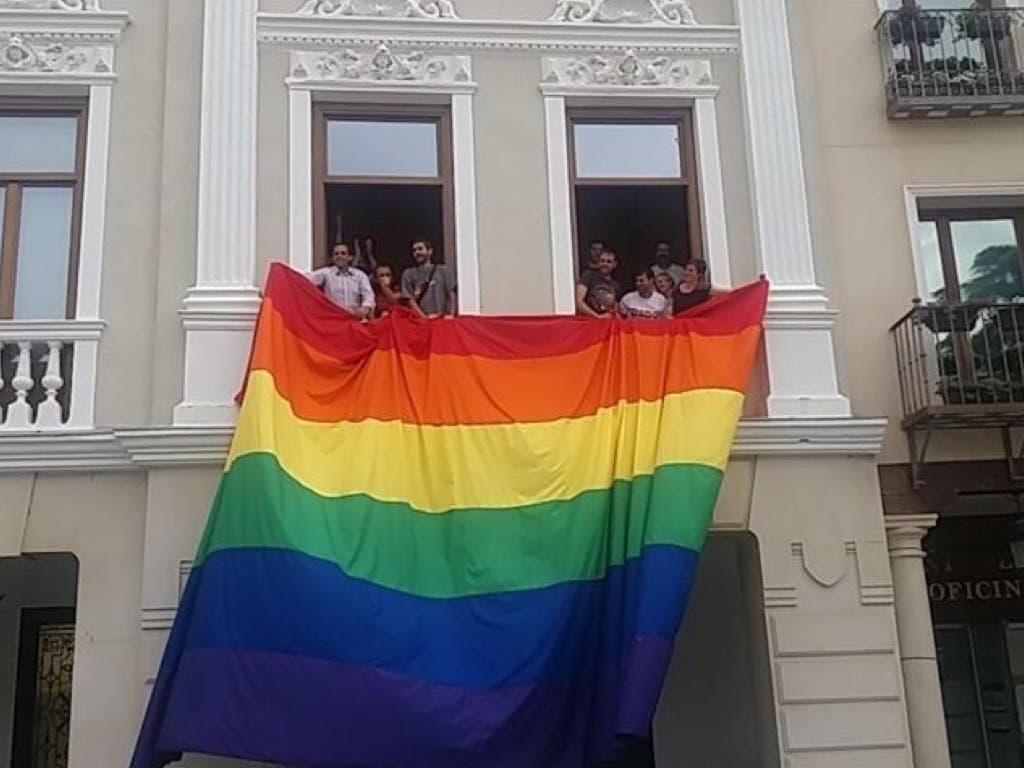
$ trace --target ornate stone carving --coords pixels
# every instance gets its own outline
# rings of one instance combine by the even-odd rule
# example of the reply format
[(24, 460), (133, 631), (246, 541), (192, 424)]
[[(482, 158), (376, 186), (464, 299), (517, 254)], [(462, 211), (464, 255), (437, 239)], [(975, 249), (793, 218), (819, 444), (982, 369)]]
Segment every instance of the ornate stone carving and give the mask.
[(695, 25), (697, 22), (688, 0), (557, 0), (555, 9), (549, 20), (563, 22), (585, 22), (653, 24)]
[(713, 84), (709, 61), (669, 56), (639, 56), (631, 49), (620, 56), (604, 56), (597, 54), (581, 57), (549, 57), (544, 60), (544, 83), (577, 86), (632, 86), (689, 87)]
[(0, 33), (0, 72), (16, 72), (55, 73), (62, 74), (109, 73), (111, 69), (109, 58), (109, 50), (101, 46), (81, 46), (52, 43), (34, 42), (17, 33), (7, 34)]
[(470, 83), (470, 57), (446, 55), (429, 55), (422, 52), (395, 54), (386, 45), (382, 44), (375, 49), (362, 51), (350, 49), (330, 53), (308, 52), (293, 53), (292, 78), (334, 81), (373, 81)]
[(0, 0), (0, 9), (7, 8), (19, 9), (96, 11), (100, 10), (98, 4), (99, 0)]
[(453, 19), (458, 18), (451, 0), (308, 0), (298, 12), (303, 15), (332, 16), (401, 17), (409, 17), (433, 19), (448, 18)]

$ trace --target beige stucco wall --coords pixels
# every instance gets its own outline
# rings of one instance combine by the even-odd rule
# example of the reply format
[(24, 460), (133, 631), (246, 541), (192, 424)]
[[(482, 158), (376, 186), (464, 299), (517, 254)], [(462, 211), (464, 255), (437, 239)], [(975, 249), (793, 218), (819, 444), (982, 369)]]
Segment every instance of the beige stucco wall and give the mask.
[[(882, 462), (905, 461), (905, 442), (898, 428), (900, 406), (889, 325), (906, 311), (917, 292), (903, 192), (904, 185), (1009, 182), (1024, 181), (1024, 119), (1002, 118), (893, 122), (886, 117), (874, 30), (878, 9), (874, 0), (793, 0), (792, 7), (798, 83), (805, 84), (814, 98), (803, 98), (802, 127), (813, 210), (816, 214), (815, 243), (833, 304), (840, 312), (837, 353), (845, 374), (844, 383), (858, 415), (891, 417)], [(989, 444), (958, 436), (935, 445), (930, 458), (953, 457)]]
[(163, 0), (112, 0), (103, 7), (130, 12), (132, 21), (116, 51), (119, 76), (113, 89), (101, 307), (101, 314), (107, 324), (100, 345), (96, 406), (97, 424), (146, 424), (150, 415), (150, 390), (154, 375), (154, 335), (160, 291), (156, 277), (161, 259), (159, 234), (161, 199), (162, 137), (164, 133), (164, 88), (167, 34), (167, 3)]

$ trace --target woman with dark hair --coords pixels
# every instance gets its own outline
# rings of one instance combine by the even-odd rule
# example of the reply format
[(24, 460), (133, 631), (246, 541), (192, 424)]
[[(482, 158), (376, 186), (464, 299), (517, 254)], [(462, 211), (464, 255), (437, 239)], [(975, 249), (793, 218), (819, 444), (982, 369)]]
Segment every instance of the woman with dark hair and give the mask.
[(673, 296), (673, 313), (677, 314), (700, 304), (708, 299), (711, 294), (711, 287), (706, 283), (707, 273), (707, 263), (701, 259), (695, 259), (684, 265), (683, 278)]

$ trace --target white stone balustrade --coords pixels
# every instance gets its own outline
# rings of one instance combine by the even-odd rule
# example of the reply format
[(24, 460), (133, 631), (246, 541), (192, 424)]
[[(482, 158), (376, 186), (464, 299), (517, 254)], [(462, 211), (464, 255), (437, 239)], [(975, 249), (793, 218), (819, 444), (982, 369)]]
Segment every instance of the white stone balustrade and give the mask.
[(0, 321), (0, 432), (35, 431), (88, 428), (92, 426), (97, 346), (102, 324), (94, 321)]

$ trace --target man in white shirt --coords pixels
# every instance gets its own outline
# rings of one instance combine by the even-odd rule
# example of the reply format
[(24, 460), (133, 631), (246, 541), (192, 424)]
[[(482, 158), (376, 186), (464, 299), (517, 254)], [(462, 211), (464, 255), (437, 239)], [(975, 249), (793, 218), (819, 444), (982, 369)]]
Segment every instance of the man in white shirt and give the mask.
[(648, 268), (640, 272), (635, 279), (636, 290), (626, 294), (620, 301), (620, 313), (622, 317), (629, 319), (655, 319), (667, 317), (670, 310), (670, 306), (666, 298), (660, 293), (655, 290), (655, 277), (652, 269)]
[(366, 274), (352, 266), (353, 257), (346, 243), (335, 244), (332, 254), (333, 265), (314, 270), (306, 275), (313, 284), (321, 288), (330, 301), (360, 319), (365, 319), (371, 315), (375, 305), (375, 299), (373, 290)]

